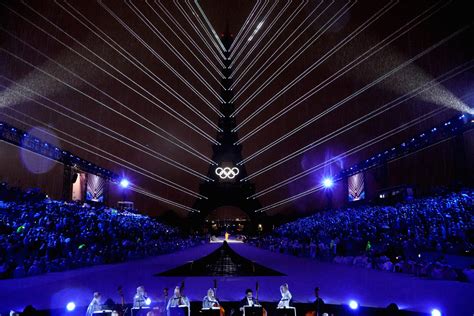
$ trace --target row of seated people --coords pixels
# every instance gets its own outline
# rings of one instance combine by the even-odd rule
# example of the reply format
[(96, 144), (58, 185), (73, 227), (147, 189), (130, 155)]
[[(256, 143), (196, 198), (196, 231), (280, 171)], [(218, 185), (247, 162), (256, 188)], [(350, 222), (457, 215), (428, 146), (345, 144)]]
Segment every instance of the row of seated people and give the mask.
[[(167, 289), (165, 289), (165, 299), (157, 304), (152, 309), (151, 305), (151, 300), (147, 295), (144, 286), (139, 286), (136, 293), (133, 298), (133, 304), (132, 313), (137, 315), (141, 312), (145, 311), (147, 316), (164, 315), (171, 316), (186, 315), (190, 316), (190, 300), (182, 291), (182, 286), (176, 286), (171, 297), (168, 300)], [(209, 288), (202, 301), (202, 308), (201, 312), (214, 310), (218, 312), (215, 315), (225, 316), (225, 311), (215, 294), (217, 289)], [(254, 297), (252, 289), (246, 289), (244, 298), (239, 302), (239, 310), (244, 316), (249, 307), (254, 314), (253, 308), (257, 308), (260, 312), (262, 316), (266, 316), (266, 311), (259, 302), (258, 298)], [(95, 292), (86, 312), (86, 316), (93, 316), (99, 314), (103, 314), (110, 307), (101, 303), (102, 296), (99, 292)], [(277, 309), (291, 309), (294, 316), (296, 315), (296, 311), (292, 304), (292, 296), (287, 283), (280, 286), (281, 298), (277, 305)], [(324, 315), (325, 305), (323, 300), (319, 295), (319, 287), (315, 287), (315, 299), (312, 310), (307, 315)], [(119, 309), (109, 310), (111, 315), (118, 316), (125, 311)]]
[[(252, 241), (255, 245), (272, 251), (336, 262), (389, 271), (410, 273), (438, 279), (463, 280), (473, 278), (472, 256), (474, 252), (474, 190), (469, 190), (459, 193), (451, 193), (447, 195), (416, 199), (391, 206), (369, 205), (332, 210), (315, 214), (280, 226), (271, 234)], [(453, 257), (460, 258), (462, 263), (454, 267), (446, 260)]]
[(149, 217), (125, 211), (121, 212), (104, 206), (95, 206), (55, 200), (45, 198), (41, 200), (0, 201), (0, 278), (17, 278), (36, 275), (44, 273), (61, 271), (93, 265), (119, 262), (168, 253), (191, 247), (203, 242), (202, 238), (195, 236), (182, 236), (177, 229), (161, 223)]

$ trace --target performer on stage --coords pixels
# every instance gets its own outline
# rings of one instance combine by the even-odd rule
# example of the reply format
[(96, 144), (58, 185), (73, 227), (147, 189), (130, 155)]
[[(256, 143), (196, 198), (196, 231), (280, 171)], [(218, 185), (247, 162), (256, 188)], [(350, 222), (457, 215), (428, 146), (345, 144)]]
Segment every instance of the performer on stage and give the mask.
[(174, 290), (173, 296), (169, 299), (168, 303), (166, 308), (169, 314), (169, 309), (175, 307), (186, 305), (186, 306), (190, 307), (190, 303), (188, 298), (185, 296), (181, 294), (181, 291), (180, 286), (176, 286)]
[(289, 290), (288, 285), (288, 284), (284, 283), (286, 284), (281, 285), (280, 288), (281, 295), (282, 297), (278, 304), (277, 308), (286, 308), (290, 307), (290, 303), (292, 296)]
[(245, 293), (246, 296), (241, 300), (240, 305), (240, 310), (243, 311), (243, 307), (246, 306), (251, 306), (260, 305), (257, 299), (253, 297), (253, 292), (251, 289), (247, 289)]
[(148, 297), (147, 297), (144, 286), (141, 286), (137, 287), (137, 292), (135, 295), (133, 299), (133, 307), (138, 308), (147, 306), (146, 302)]
[(316, 315), (322, 315), (322, 312), (323, 314), (325, 304), (323, 300), (319, 295), (319, 291), (320, 291), (319, 287), (314, 288), (315, 298), (314, 304)]
[(101, 294), (98, 292), (94, 292), (92, 301), (90, 303), (88, 307), (86, 312), (86, 316), (92, 316), (94, 312), (102, 310), (101, 298)]
[(207, 295), (203, 298), (202, 304), (202, 308), (206, 308), (219, 307), (220, 305), (216, 297), (215, 296), (214, 290), (211, 288), (207, 291)]

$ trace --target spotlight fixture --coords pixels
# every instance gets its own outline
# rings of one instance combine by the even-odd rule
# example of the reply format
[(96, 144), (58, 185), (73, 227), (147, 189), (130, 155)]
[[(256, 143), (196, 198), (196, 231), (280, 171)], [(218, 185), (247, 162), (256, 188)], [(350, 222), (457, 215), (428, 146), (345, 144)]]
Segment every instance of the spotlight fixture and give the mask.
[(349, 307), (353, 310), (354, 310), (358, 309), (359, 305), (357, 301), (353, 300), (350, 300), (349, 303)]
[(126, 179), (125, 178), (120, 181), (120, 186), (123, 188), (128, 188), (128, 187), (130, 184), (130, 182)]
[(431, 315), (434, 316), (439, 316), (443, 315), (441, 313), (438, 309), (434, 309), (431, 311)]
[(322, 183), (325, 189), (326, 187), (327, 189), (332, 188), (334, 184), (334, 180), (330, 177), (327, 177), (323, 179)]
[(76, 306), (77, 305), (73, 302), (69, 302), (66, 306), (67, 311), (71, 312), (75, 310)]

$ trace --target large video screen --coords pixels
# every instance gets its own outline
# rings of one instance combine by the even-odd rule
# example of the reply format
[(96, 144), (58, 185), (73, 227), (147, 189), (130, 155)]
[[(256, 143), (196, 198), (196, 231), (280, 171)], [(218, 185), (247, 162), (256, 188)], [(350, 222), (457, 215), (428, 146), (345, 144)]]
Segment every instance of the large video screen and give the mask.
[(365, 199), (365, 185), (364, 176), (362, 172), (356, 174), (349, 177), (348, 180), (348, 196), (349, 202), (353, 202)]
[(87, 183), (86, 200), (90, 201), (103, 203), (104, 201), (104, 197), (106, 181), (102, 178), (98, 176), (92, 174), (88, 174), (87, 177)]

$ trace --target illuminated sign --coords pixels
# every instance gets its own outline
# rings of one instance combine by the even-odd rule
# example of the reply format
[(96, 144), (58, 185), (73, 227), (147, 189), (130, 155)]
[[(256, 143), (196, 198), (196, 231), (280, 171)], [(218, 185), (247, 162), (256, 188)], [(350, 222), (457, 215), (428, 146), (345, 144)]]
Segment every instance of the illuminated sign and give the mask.
[(236, 167), (219, 167), (215, 169), (215, 173), (222, 179), (234, 179), (239, 173), (239, 169)]

